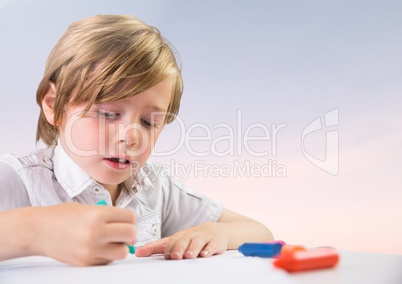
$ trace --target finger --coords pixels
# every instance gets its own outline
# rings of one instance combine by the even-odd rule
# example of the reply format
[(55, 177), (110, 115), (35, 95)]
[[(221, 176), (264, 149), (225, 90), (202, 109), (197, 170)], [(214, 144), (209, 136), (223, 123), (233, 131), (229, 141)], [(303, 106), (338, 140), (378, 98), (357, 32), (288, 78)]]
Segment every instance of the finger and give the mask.
[(217, 254), (221, 254), (225, 252), (226, 250), (226, 249), (219, 241), (212, 239), (201, 251), (199, 255), (202, 257), (208, 257)]
[(127, 256), (129, 252), (129, 250), (125, 244), (119, 243), (108, 243), (100, 248), (99, 250), (99, 254), (95, 257), (98, 259), (111, 260), (109, 261), (125, 259)]
[(156, 241), (150, 242), (145, 245), (141, 247), (136, 248), (136, 253), (134, 254), (138, 257), (145, 257), (150, 256), (154, 254), (160, 254), (165, 252), (167, 245), (169, 241), (170, 237), (166, 237)]
[(207, 243), (208, 243), (206, 238), (202, 236), (198, 236), (197, 234), (191, 241), (187, 249), (184, 253), (183, 257), (186, 258), (194, 258), (198, 257), (198, 256)]
[(102, 237), (101, 237), (104, 243), (116, 243), (121, 242), (125, 243), (129, 245), (134, 245), (136, 242), (136, 228), (134, 225), (125, 223), (108, 223), (105, 227), (104, 225), (104, 230), (102, 233)]
[(124, 259), (128, 253), (128, 249), (126, 245), (119, 243), (113, 243), (101, 246), (97, 246), (95, 249), (84, 250), (79, 257), (74, 260), (70, 261), (73, 265), (78, 266), (83, 266), (98, 265), (110, 263), (114, 260)]
[(104, 210), (105, 214), (105, 221), (109, 223), (116, 222), (122, 222), (127, 223), (134, 224), (136, 220), (136, 215), (131, 211), (127, 209), (118, 208), (110, 206), (104, 206), (100, 207), (99, 205), (98, 209), (103, 210)]
[(184, 253), (187, 249), (190, 244), (191, 240), (193, 236), (189, 234), (185, 234), (177, 238), (172, 238), (168, 244), (167, 248), (166, 248), (164, 256), (165, 256), (165, 259), (169, 259), (178, 260), (183, 258)]

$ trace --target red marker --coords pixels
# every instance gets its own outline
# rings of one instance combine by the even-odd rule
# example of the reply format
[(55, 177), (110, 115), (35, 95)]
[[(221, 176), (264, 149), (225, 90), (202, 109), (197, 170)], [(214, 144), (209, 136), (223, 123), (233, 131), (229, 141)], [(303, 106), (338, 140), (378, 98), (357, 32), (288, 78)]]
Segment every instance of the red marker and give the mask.
[(286, 245), (282, 248), (280, 257), (272, 263), (277, 267), (281, 268), (289, 272), (295, 272), (307, 270), (326, 268), (332, 267), (336, 265), (339, 260), (339, 256), (337, 251), (333, 248), (324, 248), (306, 249), (300, 246), (288, 246)]
[(298, 251), (306, 251), (306, 248), (304, 246), (298, 245), (283, 245), (282, 248), (281, 253), (290, 254), (291, 254)]

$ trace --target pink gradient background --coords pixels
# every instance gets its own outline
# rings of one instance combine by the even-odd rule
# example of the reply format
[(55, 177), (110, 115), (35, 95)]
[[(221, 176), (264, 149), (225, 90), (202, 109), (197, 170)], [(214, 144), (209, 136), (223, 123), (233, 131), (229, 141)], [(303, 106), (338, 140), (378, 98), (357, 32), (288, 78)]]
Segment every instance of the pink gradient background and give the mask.
[[(241, 155), (195, 157), (184, 146), (176, 154), (166, 157), (153, 156), (152, 160), (168, 164), (172, 161), (187, 166), (193, 166), (197, 159), (207, 164), (228, 165), (233, 168), (234, 161), (246, 161), (259, 166), (272, 159), (286, 167), (286, 177), (221, 177), (201, 176), (192, 170), (184, 182), (198, 191), (223, 202), (226, 207), (259, 220), (271, 229), (275, 237), (288, 243), (312, 246), (333, 246), (345, 250), (402, 254), (402, 160), (402, 96), (402, 19), (400, 15), (402, 4), (397, 1), (339, 1), (287, 3), (280, 1), (165, 1), (58, 1), (0, 0), (0, 37), (1, 41), (0, 68), (1, 95), (0, 130), (1, 135), (0, 154), (11, 153), (21, 155), (33, 150), (38, 109), (35, 102), (35, 93), (48, 53), (71, 22), (90, 15), (112, 13), (131, 14), (159, 28), (163, 34), (178, 50), (183, 68), (185, 87), (180, 116), (187, 128), (197, 123), (203, 123), (211, 129), (212, 140), (228, 134), (212, 127), (218, 123), (224, 123), (233, 127), (236, 135), (243, 135), (246, 127), (256, 123), (265, 124), (270, 130), (272, 124), (286, 123), (286, 127), (278, 132), (276, 154), (272, 156), (272, 141), (251, 142), (250, 147), (255, 151), (270, 151), (265, 157), (252, 157), (243, 150)], [(313, 121), (334, 109), (339, 109), (339, 124), (331, 129), (339, 132), (339, 174), (331, 175), (311, 164), (302, 153), (301, 140), (303, 129)], [(326, 128), (305, 137), (306, 151), (317, 158), (325, 159)], [(172, 149), (183, 134), (174, 122), (166, 128), (160, 138), (157, 150), (161, 152)], [(194, 151), (208, 151), (212, 142), (201, 141), (190, 144)], [(236, 129), (237, 110), (242, 110), (242, 130)], [(205, 136), (202, 131), (195, 131), (192, 136)], [(263, 135), (257, 129), (252, 136)], [(221, 150), (228, 146), (222, 141)]]

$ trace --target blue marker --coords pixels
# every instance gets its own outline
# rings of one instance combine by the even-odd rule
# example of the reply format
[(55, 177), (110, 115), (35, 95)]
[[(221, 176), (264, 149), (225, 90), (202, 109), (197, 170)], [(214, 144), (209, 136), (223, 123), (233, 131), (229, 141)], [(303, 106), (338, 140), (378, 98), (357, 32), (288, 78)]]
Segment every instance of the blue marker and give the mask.
[[(129, 249), (129, 253), (131, 254), (135, 254), (135, 247), (133, 246), (127, 245), (127, 246)], [(106, 201), (104, 200), (102, 200), (98, 202), (95, 204), (98, 205), (107, 206), (108, 205)]]
[(282, 244), (280, 243), (245, 243), (239, 247), (238, 250), (241, 253), (246, 256), (269, 257), (267, 258), (273, 257), (279, 254), (282, 248)]

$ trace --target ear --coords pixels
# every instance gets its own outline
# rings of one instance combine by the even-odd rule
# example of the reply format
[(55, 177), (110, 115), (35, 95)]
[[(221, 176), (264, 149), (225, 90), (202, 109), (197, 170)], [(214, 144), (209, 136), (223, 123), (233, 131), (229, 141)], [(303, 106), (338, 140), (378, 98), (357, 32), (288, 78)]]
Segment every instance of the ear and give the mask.
[(50, 124), (55, 125), (54, 122), (54, 108), (56, 97), (56, 87), (54, 83), (50, 81), (49, 82), (44, 92), (44, 95), (42, 99), (42, 108), (45, 116), (47, 120)]

